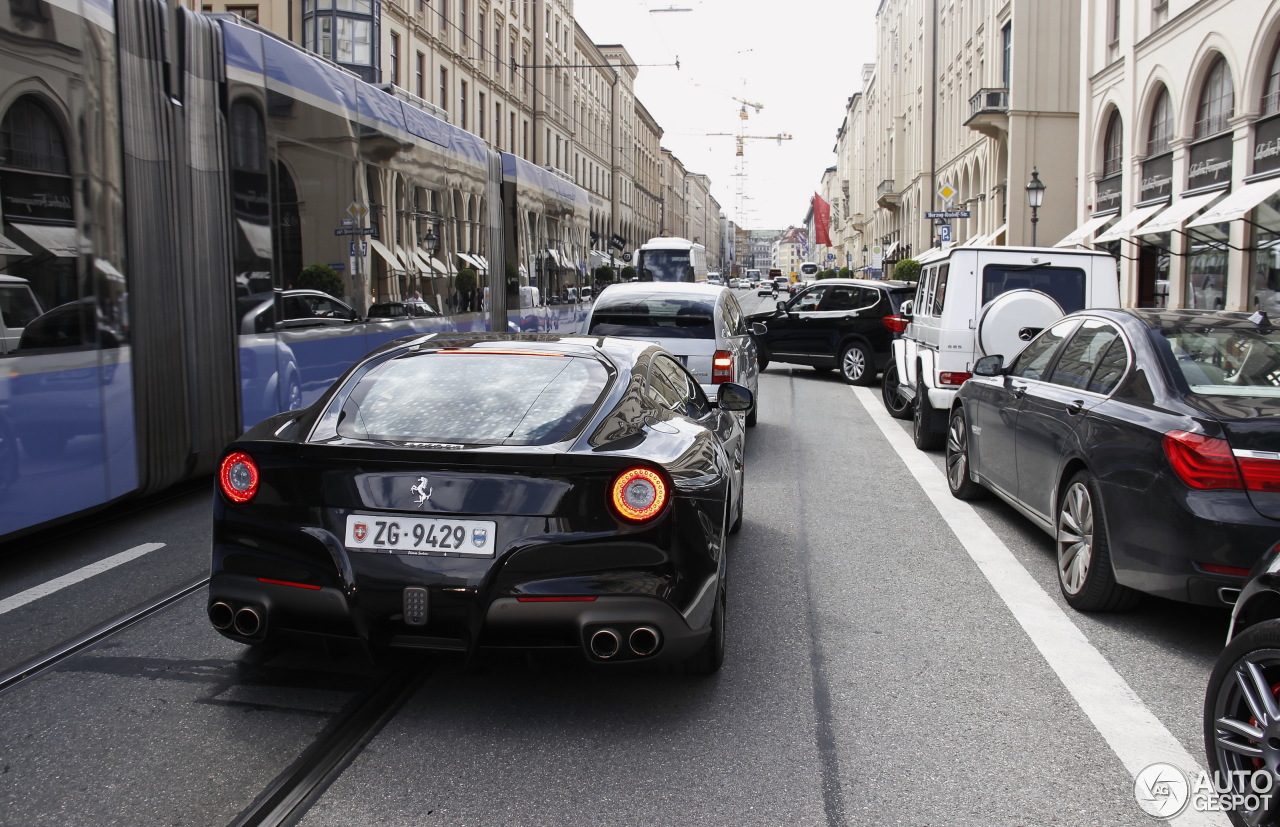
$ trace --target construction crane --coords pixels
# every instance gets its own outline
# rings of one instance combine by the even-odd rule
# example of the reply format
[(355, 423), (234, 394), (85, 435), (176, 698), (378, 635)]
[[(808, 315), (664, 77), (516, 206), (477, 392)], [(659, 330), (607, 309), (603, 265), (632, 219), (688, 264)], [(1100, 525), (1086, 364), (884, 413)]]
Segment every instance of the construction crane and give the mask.
[(780, 146), (783, 140), (792, 140), (793, 136), (788, 133), (780, 133), (777, 135), (768, 136), (740, 135), (732, 133), (706, 133), (706, 136), (718, 136), (735, 137), (737, 146), (736, 151), (737, 156), (744, 156), (744, 142), (749, 139), (772, 140), (776, 140)]

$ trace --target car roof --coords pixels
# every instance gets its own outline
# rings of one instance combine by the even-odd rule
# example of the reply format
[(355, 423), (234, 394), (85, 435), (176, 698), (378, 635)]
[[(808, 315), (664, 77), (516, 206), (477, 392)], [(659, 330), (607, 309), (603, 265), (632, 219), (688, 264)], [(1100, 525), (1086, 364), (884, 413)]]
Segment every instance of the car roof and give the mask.
[[(1255, 329), (1260, 326), (1252, 322), (1253, 312), (1199, 309), (1137, 308), (1111, 309), (1094, 308), (1081, 310), (1072, 315), (1096, 315), (1119, 320), (1127, 318), (1135, 319), (1149, 329), (1156, 330), (1180, 328), (1193, 325), (1232, 329)], [(1280, 326), (1280, 317), (1273, 323), (1268, 318), (1268, 326)]]
[(894, 280), (872, 279), (829, 278), (813, 281), (812, 285), (822, 285), (833, 284), (852, 285), (895, 290), (916, 290), (917, 282)]
[(437, 332), (398, 339), (387, 347), (406, 348), (410, 347), (449, 348), (539, 350), (578, 356), (598, 356), (602, 354), (623, 365), (637, 361), (645, 351), (657, 347), (652, 341), (576, 334), (538, 333), (495, 333), (481, 332), (469, 333)]
[(20, 284), (25, 285), (30, 283), (26, 278), (0, 274), (0, 284)]
[(626, 295), (651, 295), (657, 293), (669, 293), (674, 295), (701, 296), (709, 298), (719, 296), (726, 292), (727, 288), (722, 285), (716, 285), (704, 283), (674, 282), (623, 282), (609, 285), (608, 290), (610, 298), (619, 294)]

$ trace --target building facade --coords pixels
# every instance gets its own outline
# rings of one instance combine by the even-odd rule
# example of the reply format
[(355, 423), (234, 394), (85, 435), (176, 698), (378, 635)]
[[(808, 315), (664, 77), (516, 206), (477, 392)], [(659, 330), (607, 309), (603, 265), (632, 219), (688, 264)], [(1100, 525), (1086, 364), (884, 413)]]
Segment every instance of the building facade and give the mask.
[(1280, 121), (1280, 3), (1263, 1), (1175, 0), (1153, 4), (1099, 0), (1086, 0), (1080, 24), (1084, 46), (1078, 164), (1083, 185), (1076, 203), (1077, 230), (1058, 242), (1063, 246), (1082, 244), (1109, 250), (1120, 259), (1122, 300), (1128, 306), (1280, 311)]

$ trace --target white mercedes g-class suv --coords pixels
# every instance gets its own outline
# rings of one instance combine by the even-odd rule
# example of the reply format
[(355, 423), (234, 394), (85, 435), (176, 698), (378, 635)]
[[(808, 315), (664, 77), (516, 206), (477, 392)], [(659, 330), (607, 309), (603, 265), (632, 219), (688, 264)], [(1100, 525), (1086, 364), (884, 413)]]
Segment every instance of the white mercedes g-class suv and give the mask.
[(959, 248), (922, 266), (916, 292), (903, 336), (893, 342), (891, 358), (883, 373), (882, 397), (889, 414), (901, 419), (913, 418), (913, 434), (916, 447), (925, 450), (941, 447), (951, 404), (960, 385), (970, 376), (974, 361), (985, 355), (1002, 355), (1007, 366), (1032, 337), (1063, 315), (1086, 308), (1120, 307), (1117, 260), (1105, 253), (1085, 250), (1006, 247)]

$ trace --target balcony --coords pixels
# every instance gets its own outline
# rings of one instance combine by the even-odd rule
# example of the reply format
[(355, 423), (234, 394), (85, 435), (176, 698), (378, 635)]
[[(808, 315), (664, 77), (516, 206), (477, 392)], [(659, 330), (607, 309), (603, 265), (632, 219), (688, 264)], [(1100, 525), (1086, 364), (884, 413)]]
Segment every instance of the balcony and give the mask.
[(879, 206), (888, 209), (893, 209), (897, 207), (901, 200), (900, 196), (895, 190), (895, 181), (892, 179), (887, 179), (878, 184), (876, 200)]
[(1009, 91), (1003, 88), (983, 88), (970, 97), (970, 116), (965, 122), (966, 126), (986, 136), (998, 139), (1008, 132)]
[(848, 223), (852, 229), (860, 231), (865, 226), (866, 220), (865, 214), (861, 213), (854, 213), (848, 216)]

